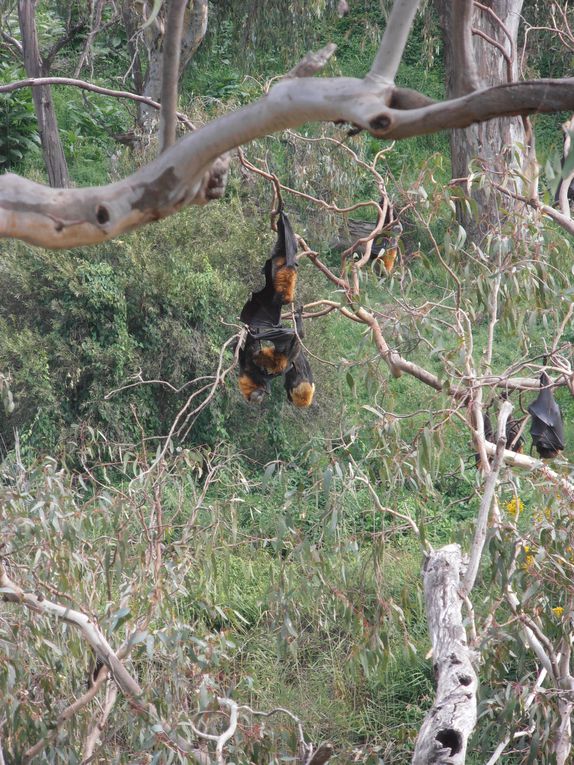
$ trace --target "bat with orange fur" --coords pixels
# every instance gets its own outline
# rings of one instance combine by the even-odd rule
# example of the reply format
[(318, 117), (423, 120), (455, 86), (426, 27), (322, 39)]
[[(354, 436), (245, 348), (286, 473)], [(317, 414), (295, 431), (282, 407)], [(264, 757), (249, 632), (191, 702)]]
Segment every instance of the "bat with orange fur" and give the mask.
[(251, 327), (270, 326), (277, 326), (280, 322), (282, 306), (293, 302), (296, 288), (298, 263), (296, 258), (297, 248), (297, 241), (287, 215), (281, 209), (279, 216), (277, 231), (277, 241), (270, 256), (265, 263), (263, 270), (265, 277), (265, 285), (261, 291), (254, 292), (243, 308), (240, 318), (243, 322)]

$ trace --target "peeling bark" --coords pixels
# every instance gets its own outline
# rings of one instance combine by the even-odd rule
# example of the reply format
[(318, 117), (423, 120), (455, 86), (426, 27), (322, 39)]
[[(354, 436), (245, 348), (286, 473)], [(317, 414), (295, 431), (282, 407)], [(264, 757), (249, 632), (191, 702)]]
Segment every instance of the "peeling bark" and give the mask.
[(426, 613), (432, 643), (433, 665), (437, 682), (437, 691), (434, 705), (427, 715), (420, 729), (413, 758), (412, 765), (464, 765), (468, 740), (475, 726), (477, 717), (477, 677), (472, 663), (462, 619), (462, 599), (459, 593), (463, 566), (460, 545), (453, 544), (428, 554), (423, 571)]

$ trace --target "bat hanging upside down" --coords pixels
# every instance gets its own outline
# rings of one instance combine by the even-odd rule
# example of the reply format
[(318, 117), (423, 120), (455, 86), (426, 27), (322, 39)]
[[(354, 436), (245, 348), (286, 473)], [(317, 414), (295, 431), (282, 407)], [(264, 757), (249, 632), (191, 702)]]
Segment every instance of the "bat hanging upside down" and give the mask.
[(565, 447), (563, 422), (560, 409), (553, 396), (550, 379), (546, 372), (542, 372), (540, 380), (541, 389), (538, 396), (527, 409), (532, 416), (531, 433), (533, 444), (542, 458), (555, 458)]
[(295, 328), (287, 328), (280, 325), (269, 329), (262, 327), (249, 329), (244, 345), (239, 354), (240, 375), (239, 380), (239, 389), (248, 402), (261, 403), (269, 391), (269, 382), (276, 377), (285, 374), (285, 386), (288, 398), (295, 406), (301, 408), (311, 406), (315, 388), (310, 366), (304, 354), (300, 340), (303, 334), (301, 309), (297, 312)]

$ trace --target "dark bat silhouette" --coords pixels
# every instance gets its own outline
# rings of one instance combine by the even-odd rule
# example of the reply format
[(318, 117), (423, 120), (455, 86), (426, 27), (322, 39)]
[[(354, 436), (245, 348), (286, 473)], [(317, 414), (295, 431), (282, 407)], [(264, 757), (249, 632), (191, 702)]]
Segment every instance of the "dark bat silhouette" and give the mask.
[(529, 405), (528, 410), (532, 417), (532, 422), (530, 431), (532, 438), (533, 444), (542, 458), (553, 458), (557, 456), (558, 452), (563, 450), (565, 446), (562, 415), (559, 407), (554, 398), (551, 387), (551, 382), (546, 372), (542, 372), (540, 379), (541, 389), (536, 399)]
[(267, 327), (279, 325), (281, 316), (281, 306), (293, 302), (295, 294), (298, 264), (296, 258), (297, 242), (287, 215), (281, 210), (279, 216), (277, 241), (270, 256), (265, 263), (263, 270), (265, 277), (265, 285), (262, 290), (253, 293), (251, 297), (244, 306), (240, 317), (243, 322), (251, 327), (262, 326)]
[(263, 327), (250, 327), (243, 347), (239, 353), (239, 364), (240, 368), (239, 387), (245, 399), (249, 401), (260, 403), (269, 390), (269, 381), (279, 375), (286, 373), (292, 366), (300, 351), (301, 346), (298, 337), (298, 329), (279, 326), (267, 329)]

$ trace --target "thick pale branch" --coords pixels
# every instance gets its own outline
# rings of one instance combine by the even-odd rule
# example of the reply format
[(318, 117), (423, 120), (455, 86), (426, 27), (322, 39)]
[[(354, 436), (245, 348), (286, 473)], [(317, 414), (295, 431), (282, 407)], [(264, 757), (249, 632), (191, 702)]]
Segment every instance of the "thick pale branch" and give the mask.
[(394, 82), (395, 78), (416, 13), (420, 4), (420, 0), (394, 0), (380, 46), (367, 78), (380, 78), (384, 82), (390, 83)]
[[(525, 454), (521, 454), (505, 449), (503, 454), (504, 462), (508, 465), (523, 468), (529, 470), (535, 470), (539, 472), (551, 483), (561, 488), (570, 501), (574, 502), (574, 483), (572, 483), (551, 468), (543, 461)], [(495, 444), (487, 441), (485, 445), (486, 452), (491, 456), (495, 454), (497, 448)]]
[(461, 96), (470, 93), (479, 89), (480, 83), (474, 53), (472, 37), (472, 22), (473, 0), (458, 0), (457, 2), (447, 3), (445, 7), (445, 14), (450, 14), (451, 18), (447, 20), (446, 27), (450, 32), (454, 43), (453, 47), (454, 53), (453, 69), (454, 79), (454, 93)]
[(460, 545), (453, 544), (431, 553), (426, 560), (423, 573), (426, 610), (429, 630), (432, 642), (433, 667), (437, 681), (437, 692), (433, 707), (427, 714), (420, 730), (413, 758), (413, 765), (431, 765), (441, 763), (456, 765), (464, 765), (468, 739), (475, 726), (477, 711), (476, 704), (477, 678), (472, 663), (462, 619), (462, 599), (459, 591), (463, 566)]
[(402, 111), (385, 106), (390, 86), (349, 78), (283, 79), (262, 99), (233, 113), (217, 119), (183, 139), (153, 162), (122, 181), (98, 188), (72, 189), (50, 189), (9, 173), (0, 178), (0, 236), (15, 237), (41, 246), (64, 248), (98, 243), (150, 222), (170, 215), (191, 204), (202, 204), (222, 194), (227, 163), (216, 160), (230, 149), (272, 132), (312, 121), (343, 121), (355, 124), (382, 138), (402, 138), (430, 133), (450, 127), (462, 127), (498, 116), (574, 109), (574, 79), (514, 83), (476, 92), (458, 99)]

